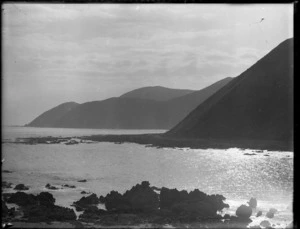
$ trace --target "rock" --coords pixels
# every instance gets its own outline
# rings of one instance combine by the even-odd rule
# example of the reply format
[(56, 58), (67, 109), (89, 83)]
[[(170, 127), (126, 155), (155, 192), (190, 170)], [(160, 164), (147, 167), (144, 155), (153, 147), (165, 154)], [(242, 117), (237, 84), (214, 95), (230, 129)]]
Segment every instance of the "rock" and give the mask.
[(273, 208), (269, 209), (270, 210), (266, 213), (266, 217), (271, 218), (273, 218), (275, 213), (277, 212), (277, 209)]
[(51, 194), (47, 192), (42, 192), (36, 196), (36, 200), (38, 201), (40, 205), (51, 206), (53, 206), (55, 202), (55, 200), (52, 194)]
[(254, 153), (244, 153), (244, 155), (252, 156), (257, 154)]
[(73, 203), (73, 206), (77, 207), (76, 206), (84, 209), (90, 206), (91, 205), (95, 205), (99, 204), (99, 200), (96, 195), (96, 193), (95, 195), (94, 193), (89, 196), (85, 197), (83, 197), (79, 200)]
[(20, 191), (25, 190), (29, 190), (29, 187), (28, 187), (23, 184), (19, 184), (15, 186), (14, 190), (19, 190)]
[(14, 193), (7, 199), (7, 203), (14, 203), (20, 206), (34, 205), (37, 204), (37, 201), (35, 196), (31, 194), (27, 194), (23, 192), (17, 192), (15, 193)]
[(36, 196), (22, 192), (18, 192), (11, 195), (7, 201), (9, 203), (14, 203), (22, 207), (23, 215), (24, 213), (24, 218), (27, 218), (29, 222), (40, 222), (59, 221), (76, 220), (76, 215), (73, 209), (66, 208), (54, 205), (55, 201), (51, 193), (46, 192), (42, 192)]
[(9, 210), (7, 206), (3, 200), (2, 201), (2, 217), (4, 217), (8, 215), (9, 214)]
[(104, 204), (105, 202), (105, 197), (103, 197), (102, 194), (99, 198), (100, 203)]
[(271, 225), (269, 221), (265, 220), (261, 222), (260, 225), (261, 226), (266, 228), (271, 227)]
[(81, 194), (87, 194), (89, 193), (85, 191), (81, 191)]
[(250, 218), (251, 214), (252, 214), (252, 210), (251, 207), (249, 207), (245, 205), (241, 205), (236, 211), (236, 213), (237, 217), (242, 218)]
[(72, 188), (76, 188), (76, 186), (75, 185), (71, 185), (66, 184), (62, 185), (63, 187)]
[(81, 180), (78, 180), (78, 182), (87, 182), (87, 180), (85, 179)]
[(270, 208), (269, 211), (270, 212), (274, 214), (277, 213), (277, 209), (273, 208)]
[(262, 215), (262, 211), (258, 211), (256, 215), (256, 217), (258, 217)]
[(8, 170), (2, 170), (2, 173), (12, 173), (12, 171)]
[(251, 198), (249, 202), (248, 203), (251, 208), (256, 208), (257, 206), (257, 202), (256, 198)]
[(109, 214), (108, 213), (107, 211), (100, 209), (99, 209), (95, 206), (91, 206), (84, 210), (83, 215), (82, 213), (79, 217), (82, 221), (82, 219), (90, 221), (91, 220), (95, 220), (100, 218), (100, 216), (105, 215)]
[(48, 185), (47, 183), (45, 187), (48, 189), (53, 190), (57, 190), (59, 189), (54, 186), (51, 186), (48, 182)]
[(267, 212), (266, 215), (267, 218), (273, 218), (274, 217), (274, 213), (270, 212)]
[(132, 187), (131, 190), (126, 191), (123, 195), (115, 191), (112, 191), (103, 199), (107, 210), (110, 211), (116, 211), (124, 213), (145, 212), (149, 212), (154, 211), (158, 209), (159, 203), (158, 194), (153, 191), (150, 187), (150, 183), (144, 180), (142, 183)]
[(2, 188), (12, 188), (12, 183), (6, 182), (7, 181), (2, 181)]

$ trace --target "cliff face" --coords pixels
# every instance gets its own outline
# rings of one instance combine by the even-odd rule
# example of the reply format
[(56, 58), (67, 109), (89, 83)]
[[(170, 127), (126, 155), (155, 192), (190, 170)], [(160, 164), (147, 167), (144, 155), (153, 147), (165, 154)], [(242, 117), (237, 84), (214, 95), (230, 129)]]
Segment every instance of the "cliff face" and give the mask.
[(293, 133), (293, 39), (288, 39), (280, 44), (269, 53), (247, 70), (237, 77), (208, 99), (202, 103), (195, 109), (183, 120), (166, 134), (167, 136), (190, 138), (213, 138), (228, 139), (232, 140), (237, 139), (251, 139), (270, 140), (291, 141)]

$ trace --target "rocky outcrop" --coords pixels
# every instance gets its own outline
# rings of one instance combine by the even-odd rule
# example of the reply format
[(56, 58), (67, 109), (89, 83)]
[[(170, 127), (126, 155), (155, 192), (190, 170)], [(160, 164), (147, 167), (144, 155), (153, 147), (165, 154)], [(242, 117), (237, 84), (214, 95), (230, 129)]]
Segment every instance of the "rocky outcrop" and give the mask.
[(74, 206), (75, 206), (77, 211), (83, 211), (83, 210), (95, 205), (99, 204), (99, 200), (95, 193), (91, 194), (91, 195), (86, 197), (82, 197), (80, 200), (76, 201), (71, 205)]
[(29, 190), (29, 187), (28, 187), (23, 184), (19, 184), (15, 186), (14, 190), (19, 190), (20, 191), (25, 190)]

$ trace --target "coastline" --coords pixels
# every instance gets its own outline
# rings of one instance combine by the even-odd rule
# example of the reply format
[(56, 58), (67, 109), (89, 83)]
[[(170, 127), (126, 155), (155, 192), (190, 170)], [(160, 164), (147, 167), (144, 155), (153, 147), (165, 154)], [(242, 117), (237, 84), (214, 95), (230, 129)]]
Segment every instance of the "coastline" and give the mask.
[[(93, 135), (89, 136), (69, 137), (39, 137), (19, 138), (9, 143), (37, 144), (52, 144), (63, 143), (72, 145), (73, 144), (83, 143), (100, 142), (111, 142), (119, 144), (124, 143), (133, 143), (145, 145), (148, 147), (154, 147), (161, 148), (165, 147), (170, 148), (184, 148), (188, 147), (192, 149), (204, 149), (213, 148), (222, 149), (235, 148), (259, 150), (282, 151), (293, 151), (293, 142), (287, 142), (270, 140), (238, 139), (231, 140), (225, 139), (198, 139), (176, 138), (167, 137), (162, 134), (130, 134), (126, 135)], [(71, 139), (76, 139), (80, 141), (78, 141)]]

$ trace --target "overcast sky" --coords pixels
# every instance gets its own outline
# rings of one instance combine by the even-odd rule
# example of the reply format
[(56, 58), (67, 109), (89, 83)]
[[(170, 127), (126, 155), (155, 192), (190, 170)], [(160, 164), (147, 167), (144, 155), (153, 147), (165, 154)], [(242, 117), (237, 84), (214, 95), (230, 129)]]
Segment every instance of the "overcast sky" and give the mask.
[(293, 4), (265, 5), (185, 4), (83, 4), (79, 5), (61, 4), (3, 4), (2, 9), (2, 84), (3, 88), (2, 93), (3, 118), (4, 124), (24, 125), (43, 112), (64, 102), (73, 101), (80, 103), (119, 96), (124, 93), (140, 87), (158, 85), (167, 87), (199, 90), (225, 77), (235, 77), (248, 68), (281, 42), (293, 36)]

